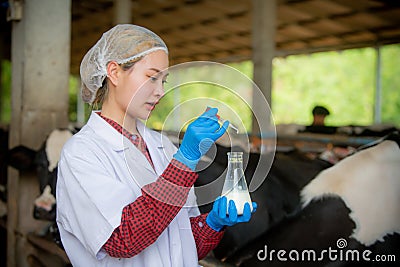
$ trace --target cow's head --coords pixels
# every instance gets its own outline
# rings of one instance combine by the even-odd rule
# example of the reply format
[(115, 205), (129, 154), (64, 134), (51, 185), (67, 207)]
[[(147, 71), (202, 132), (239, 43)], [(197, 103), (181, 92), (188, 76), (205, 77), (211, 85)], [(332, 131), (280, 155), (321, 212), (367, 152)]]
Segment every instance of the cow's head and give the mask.
[(68, 129), (54, 129), (48, 136), (40, 149), (37, 151), (24, 146), (17, 146), (9, 151), (7, 160), (9, 165), (21, 171), (36, 171), (38, 178), (41, 195), (35, 200), (34, 207), (34, 217), (37, 219), (55, 221), (56, 212), (55, 205), (55, 194), (57, 178), (57, 166), (60, 156), (62, 148), (66, 142), (74, 133)]

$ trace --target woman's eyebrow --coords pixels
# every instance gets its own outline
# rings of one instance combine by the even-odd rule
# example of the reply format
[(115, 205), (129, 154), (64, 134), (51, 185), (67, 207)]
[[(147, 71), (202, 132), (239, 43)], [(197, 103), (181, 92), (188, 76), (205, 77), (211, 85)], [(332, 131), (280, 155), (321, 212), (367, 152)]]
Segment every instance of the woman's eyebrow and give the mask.
[[(156, 68), (150, 68), (148, 69), (156, 72), (159, 74), (164, 72)], [(167, 71), (164, 76), (165, 77), (169, 75), (169, 74)]]
[(156, 72), (160, 72), (162, 71), (156, 68), (149, 68), (149, 70), (152, 70)]

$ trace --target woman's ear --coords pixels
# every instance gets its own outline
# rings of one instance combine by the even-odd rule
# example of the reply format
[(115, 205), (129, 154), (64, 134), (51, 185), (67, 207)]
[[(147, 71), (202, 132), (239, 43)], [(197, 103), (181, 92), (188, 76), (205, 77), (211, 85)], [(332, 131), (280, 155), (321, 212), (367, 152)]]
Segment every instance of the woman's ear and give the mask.
[(107, 77), (111, 83), (115, 86), (119, 83), (118, 82), (119, 73), (121, 69), (119, 65), (114, 61), (112, 61), (108, 63), (107, 68)]

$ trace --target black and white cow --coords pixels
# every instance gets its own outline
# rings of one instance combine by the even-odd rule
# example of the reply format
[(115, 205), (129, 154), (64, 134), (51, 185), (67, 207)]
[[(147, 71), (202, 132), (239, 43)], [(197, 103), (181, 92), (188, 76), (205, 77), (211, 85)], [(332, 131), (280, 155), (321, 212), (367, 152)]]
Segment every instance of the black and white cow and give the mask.
[[(313, 159), (308, 158), (305, 154), (297, 150), (286, 152), (279, 152), (274, 155), (274, 159), (271, 168), (264, 181), (257, 190), (251, 193), (252, 201), (258, 202), (258, 208), (256, 213), (252, 217), (250, 222), (233, 226), (226, 229), (224, 236), (220, 243), (213, 251), (216, 258), (222, 260), (232, 255), (238, 250), (242, 248), (248, 243), (264, 233), (271, 227), (277, 224), (290, 214), (295, 210), (300, 208), (300, 197), (299, 193), (301, 189), (321, 171), (333, 165), (317, 158)], [(219, 177), (225, 175), (227, 164), (227, 158), (226, 153), (232, 149), (217, 145), (217, 152), (214, 161), (206, 169), (199, 171), (199, 177), (195, 184), (195, 190), (199, 203), (203, 203), (203, 198), (207, 198), (211, 195), (220, 195), (222, 190), (224, 179), (218, 179), (211, 188), (207, 188), (206, 192), (202, 192), (199, 187), (214, 181)], [(260, 158), (260, 154), (255, 153), (251, 153), (244, 156), (246, 164), (245, 169), (245, 177), (249, 185)], [(202, 213), (208, 212), (211, 208), (212, 204), (198, 207)], [(233, 148), (234, 151), (239, 148)]]
[(226, 259), (225, 261), (241, 267), (276, 266), (344, 266), (398, 266), (400, 259), (400, 164), (399, 134), (393, 134), (380, 143), (362, 150), (346, 158), (335, 165), (323, 171), (301, 190), (302, 209), (296, 212), (274, 227), (250, 242), (242, 249)]
[(61, 152), (62, 147), (69, 138), (73, 136), (74, 132), (68, 129), (54, 129), (47, 137), (41, 148), (37, 151), (31, 149), (21, 145), (14, 148), (9, 151), (8, 155), (7, 164), (21, 171), (36, 171), (39, 182), (39, 187), (41, 195), (35, 200), (34, 207), (34, 217), (37, 219), (51, 221), (55, 221), (56, 215), (55, 202), (56, 204), (55, 193), (57, 177), (57, 167)]
[(36, 219), (55, 221), (56, 217), (56, 203), (55, 194), (57, 178), (57, 168), (62, 148), (68, 139), (72, 137), (74, 133), (68, 129), (55, 129), (50, 133), (41, 149), (38, 152), (35, 157), (35, 166), (36, 166), (39, 179), (39, 183), (41, 195), (35, 200), (34, 215)]
[(33, 150), (22, 145), (11, 149), (7, 154), (7, 164), (21, 171), (36, 171), (39, 182), (39, 187), (41, 195), (36, 198), (34, 202), (34, 206), (33, 215), (35, 219), (42, 220), (51, 222), (47, 228), (48, 233), (61, 248), (62, 246), (56, 223), (56, 202), (55, 195), (57, 176), (57, 166), (61, 154), (61, 150), (66, 141), (75, 134), (75, 130), (65, 129), (54, 129), (47, 137), (41, 148), (37, 151)]

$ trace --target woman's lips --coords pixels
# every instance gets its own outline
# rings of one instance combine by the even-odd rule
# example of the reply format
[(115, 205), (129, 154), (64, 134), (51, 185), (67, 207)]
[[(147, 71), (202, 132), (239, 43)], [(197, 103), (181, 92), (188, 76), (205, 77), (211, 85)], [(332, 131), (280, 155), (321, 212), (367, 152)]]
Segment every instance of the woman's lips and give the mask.
[(149, 105), (150, 110), (152, 111), (158, 103), (158, 101), (156, 102), (148, 102), (147, 105)]

